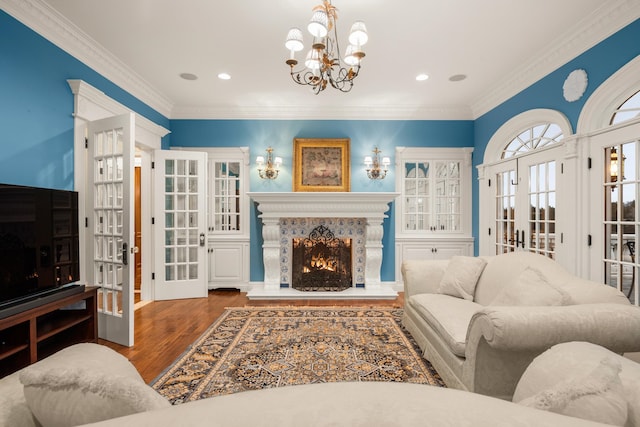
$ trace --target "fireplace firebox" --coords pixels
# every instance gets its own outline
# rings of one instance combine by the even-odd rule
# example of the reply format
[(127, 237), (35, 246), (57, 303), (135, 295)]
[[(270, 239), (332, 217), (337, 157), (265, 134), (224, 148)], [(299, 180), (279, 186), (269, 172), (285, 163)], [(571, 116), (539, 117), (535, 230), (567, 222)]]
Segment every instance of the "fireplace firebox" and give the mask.
[(319, 225), (312, 230), (307, 238), (294, 238), (292, 242), (292, 284), (293, 288), (302, 291), (341, 291), (353, 287), (352, 272), (352, 250), (351, 239), (335, 237), (334, 233), (324, 225)]

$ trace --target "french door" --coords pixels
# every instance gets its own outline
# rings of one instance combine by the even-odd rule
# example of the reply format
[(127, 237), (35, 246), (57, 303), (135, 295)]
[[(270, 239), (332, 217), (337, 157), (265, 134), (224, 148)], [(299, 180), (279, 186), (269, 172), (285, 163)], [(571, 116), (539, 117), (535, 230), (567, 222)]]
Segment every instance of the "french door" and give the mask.
[(491, 167), (491, 176), (495, 182), (493, 195), (494, 195), (495, 216), (492, 227), (494, 232), (493, 242), (496, 254), (525, 250), (541, 254), (555, 259), (556, 247), (557, 171), (557, 154), (561, 151), (557, 148), (543, 150), (530, 154), (518, 156)]
[(88, 257), (93, 267), (88, 269), (87, 283), (98, 286), (98, 337), (127, 346), (132, 346), (134, 337), (133, 298), (134, 270), (130, 261), (134, 239), (133, 208), (133, 199), (134, 145), (135, 114), (131, 113), (95, 121), (88, 123), (88, 150), (86, 199), (87, 225), (87, 240)]
[(638, 202), (640, 195), (640, 173), (639, 169), (640, 139), (640, 123), (616, 127), (592, 136), (590, 143), (590, 154), (594, 165), (590, 177), (590, 237), (592, 241), (590, 248), (590, 276), (593, 280), (601, 281), (622, 291), (632, 303), (638, 305), (640, 294), (638, 287), (640, 265), (636, 255), (636, 243), (640, 237), (640, 215)]
[(156, 252), (155, 257), (155, 278), (154, 299), (159, 300), (204, 297), (208, 297), (207, 216), (206, 184), (207, 176), (207, 154), (203, 152), (162, 150), (157, 150), (154, 154), (154, 207)]

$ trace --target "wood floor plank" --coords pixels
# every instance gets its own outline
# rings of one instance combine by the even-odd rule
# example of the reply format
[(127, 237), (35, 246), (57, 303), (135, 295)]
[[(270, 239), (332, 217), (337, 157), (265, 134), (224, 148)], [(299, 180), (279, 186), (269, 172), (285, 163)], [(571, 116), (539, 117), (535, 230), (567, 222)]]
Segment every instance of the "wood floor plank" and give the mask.
[(402, 307), (404, 302), (402, 293), (394, 300), (314, 300), (310, 299), (300, 300), (249, 300), (244, 292), (236, 290), (211, 290), (207, 298), (163, 301), (155, 301), (145, 305), (135, 311), (135, 346), (127, 347), (103, 340), (98, 342), (114, 349), (129, 359), (139, 371), (145, 382), (149, 383), (164, 371), (176, 359), (229, 307), (264, 306), (337, 306), (378, 307)]

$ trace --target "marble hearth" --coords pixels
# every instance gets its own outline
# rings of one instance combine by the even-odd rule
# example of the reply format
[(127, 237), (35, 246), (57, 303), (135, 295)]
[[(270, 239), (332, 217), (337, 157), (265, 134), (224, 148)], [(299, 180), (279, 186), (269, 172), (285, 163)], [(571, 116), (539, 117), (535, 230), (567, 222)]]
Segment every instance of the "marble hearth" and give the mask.
[[(381, 282), (380, 273), (383, 256), (383, 222), (390, 207), (389, 203), (397, 197), (399, 193), (321, 192), (279, 192), (263, 193), (252, 192), (247, 193), (256, 204), (262, 224), (264, 273), (264, 284), (254, 286), (247, 294), (250, 299), (390, 299), (397, 298), (397, 292), (392, 289), (392, 285)], [(344, 291), (299, 291), (291, 288), (290, 273), (291, 260), (289, 255), (293, 237), (298, 237), (306, 232), (306, 228), (317, 225), (318, 221), (329, 225), (340, 235), (361, 240), (356, 245), (357, 254), (353, 257), (354, 286)]]

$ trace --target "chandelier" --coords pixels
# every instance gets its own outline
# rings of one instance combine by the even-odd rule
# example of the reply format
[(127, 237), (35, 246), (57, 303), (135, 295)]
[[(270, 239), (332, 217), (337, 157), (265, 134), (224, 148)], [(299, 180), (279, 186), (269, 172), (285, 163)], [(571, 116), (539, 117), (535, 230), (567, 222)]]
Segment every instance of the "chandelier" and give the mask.
[(323, 4), (314, 7), (312, 16), (307, 28), (313, 37), (311, 48), (307, 54), (302, 68), (294, 70), (298, 62), (295, 58), (295, 52), (301, 51), (304, 47), (302, 30), (295, 27), (290, 29), (286, 37), (285, 47), (290, 50), (290, 57), (286, 62), (290, 67), (290, 73), (293, 81), (301, 85), (310, 86), (315, 94), (324, 90), (328, 85), (343, 92), (349, 92), (353, 86), (353, 82), (358, 75), (360, 68), (360, 63), (365, 54), (361, 47), (368, 41), (368, 36), (364, 22), (358, 20), (352, 25), (348, 39), (349, 43), (342, 58), (338, 41), (336, 24), (337, 16), (337, 9), (331, 4), (331, 0), (323, 0)]

